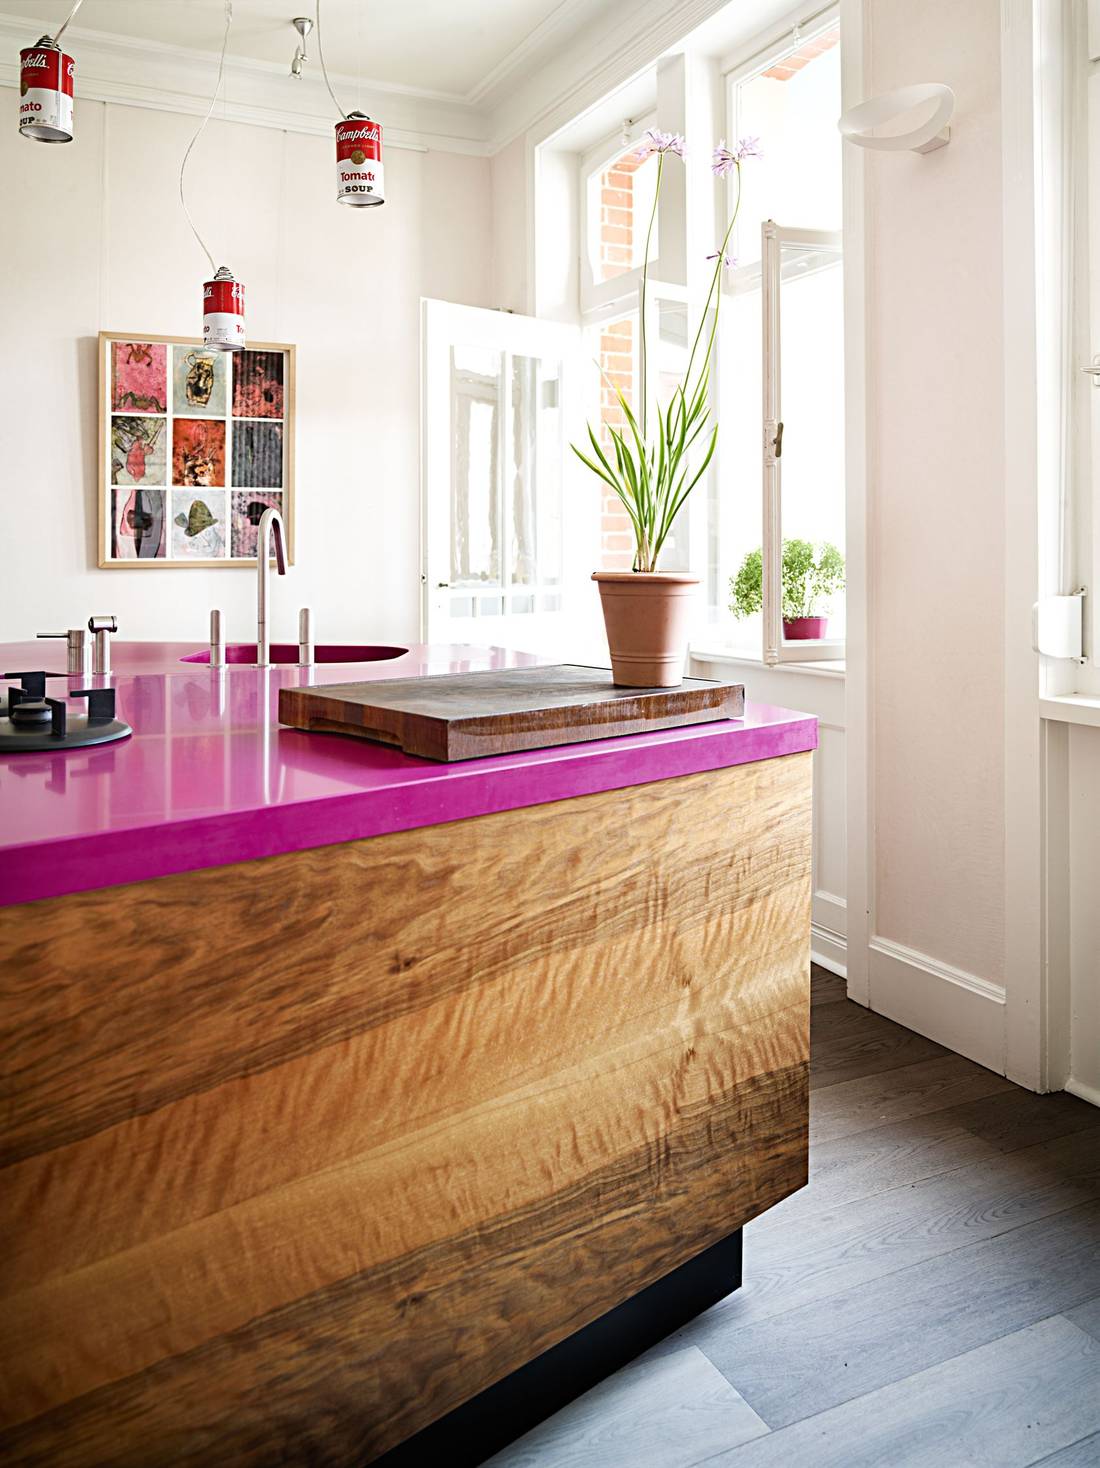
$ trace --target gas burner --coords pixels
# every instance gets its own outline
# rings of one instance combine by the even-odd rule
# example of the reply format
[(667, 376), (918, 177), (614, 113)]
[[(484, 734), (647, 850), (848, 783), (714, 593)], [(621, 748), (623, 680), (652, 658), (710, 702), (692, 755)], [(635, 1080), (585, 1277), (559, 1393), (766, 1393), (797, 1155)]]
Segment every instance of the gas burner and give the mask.
[(69, 690), (68, 698), (87, 698), (87, 714), (71, 714), (65, 699), (46, 697), (46, 678), (66, 676), (40, 671), (0, 674), (3, 680), (19, 679), (20, 686), (9, 688), (7, 706), (0, 706), (0, 754), (83, 747), (115, 741), (132, 734), (131, 727), (115, 717), (115, 690), (111, 687)]

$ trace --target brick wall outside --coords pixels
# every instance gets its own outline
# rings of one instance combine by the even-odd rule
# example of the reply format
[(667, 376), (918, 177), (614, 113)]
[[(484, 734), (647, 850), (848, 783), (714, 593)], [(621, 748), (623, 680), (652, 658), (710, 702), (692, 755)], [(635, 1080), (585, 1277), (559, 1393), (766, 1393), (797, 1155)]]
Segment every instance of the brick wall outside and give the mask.
[[(607, 168), (600, 178), (599, 280), (609, 280), (633, 268), (636, 221), (634, 217), (634, 174), (640, 165), (634, 145)], [(625, 419), (611, 383), (616, 385), (634, 407), (635, 320), (631, 317), (603, 324), (599, 345), (599, 360), (602, 371), (600, 387), (600, 420), (604, 425), (625, 428)], [(628, 516), (614, 492), (604, 485), (601, 507), (601, 570), (630, 570), (633, 562), (633, 534)], [(610, 437), (604, 432), (604, 444), (610, 449)]]

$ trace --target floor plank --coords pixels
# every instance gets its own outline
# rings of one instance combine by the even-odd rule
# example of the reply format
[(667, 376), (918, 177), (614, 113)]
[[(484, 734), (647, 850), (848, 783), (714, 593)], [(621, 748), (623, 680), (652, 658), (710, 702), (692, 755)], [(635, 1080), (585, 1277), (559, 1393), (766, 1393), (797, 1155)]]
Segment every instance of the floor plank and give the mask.
[(738, 1329), (735, 1320), (697, 1342), (770, 1427), (779, 1428), (888, 1384), (1061, 1312), (1086, 1331), (1088, 1326), (1075, 1309), (1100, 1292), (1100, 1200), (919, 1264), (796, 1310)]
[(974, 1165), (854, 1201), (834, 1210), (816, 1214), (806, 1227), (799, 1218), (773, 1222), (766, 1214), (749, 1224), (745, 1232), (745, 1266), (743, 1287), (685, 1328), (684, 1338), (707, 1349), (702, 1323), (717, 1320), (724, 1330), (732, 1320), (742, 1325), (795, 1309), (969, 1245), (1091, 1201), (1096, 1194), (1067, 1181), (1038, 1162), (998, 1157), (995, 1161)]
[(1097, 1297), (1079, 1306), (1071, 1311), (1064, 1311), (1071, 1320), (1080, 1328), (1100, 1340), (1100, 1294)]
[(948, 1118), (950, 1112), (938, 1112), (856, 1133), (816, 1145), (810, 1153), (810, 1184), (777, 1204), (765, 1216), (769, 1223), (807, 1217), (871, 1195), (996, 1157), (996, 1149)]
[(810, 1116), (810, 1146), (884, 1124), (948, 1108), (1013, 1089), (1012, 1083), (957, 1055), (950, 1055), (821, 1088), (811, 1093)]
[(1062, 1449), (1050, 1456), (1041, 1459), (1035, 1468), (1096, 1468), (1100, 1461), (1100, 1432), (1090, 1435), (1074, 1444)]
[(846, 983), (844, 979), (830, 972), (817, 964), (811, 964), (811, 1002), (816, 1007), (826, 1003), (847, 1001)]
[(626, 1366), (488, 1461), (495, 1468), (574, 1468), (597, 1464), (602, 1468), (689, 1468), (732, 1446), (766, 1433), (768, 1428), (700, 1351), (689, 1348)]
[(711, 1458), (709, 1468), (884, 1468), (1026, 1468), (1100, 1429), (1100, 1343), (1060, 1315), (938, 1364), (920, 1373)]
[(1040, 1095), (1015, 1087), (1008, 1091), (963, 1104), (952, 1109), (951, 1116), (953, 1120), (1000, 1151), (1007, 1153), (1062, 1137), (1100, 1128), (1100, 1109), (1066, 1093)]
[(815, 1013), (810, 1085), (812, 1090), (926, 1060), (943, 1057), (950, 1053), (941, 1046), (880, 1015), (869, 1012), (850, 1002), (823, 1004)]

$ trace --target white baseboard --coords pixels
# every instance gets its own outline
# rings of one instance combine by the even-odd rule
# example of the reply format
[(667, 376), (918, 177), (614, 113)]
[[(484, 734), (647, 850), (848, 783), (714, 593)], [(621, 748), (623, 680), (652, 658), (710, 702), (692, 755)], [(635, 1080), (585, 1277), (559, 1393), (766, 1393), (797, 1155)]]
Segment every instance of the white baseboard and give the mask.
[(811, 925), (811, 955), (813, 962), (842, 978), (847, 979), (847, 948), (844, 936), (815, 923)]
[(1100, 1108), (1100, 1088), (1091, 1086), (1077, 1080), (1071, 1076), (1065, 1083), (1064, 1090), (1088, 1103)]
[(1005, 1074), (1005, 992), (1003, 986), (945, 963), (925, 953), (876, 935), (870, 942), (870, 1008), (998, 1073)]

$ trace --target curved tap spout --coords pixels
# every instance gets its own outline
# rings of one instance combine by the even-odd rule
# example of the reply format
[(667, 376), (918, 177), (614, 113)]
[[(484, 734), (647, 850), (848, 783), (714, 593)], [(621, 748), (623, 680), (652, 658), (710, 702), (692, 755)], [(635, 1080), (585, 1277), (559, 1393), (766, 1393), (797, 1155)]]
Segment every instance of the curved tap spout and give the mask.
[(258, 666), (268, 666), (270, 662), (270, 637), (268, 625), (268, 605), (269, 545), (274, 531), (274, 549), (278, 574), (286, 575), (285, 540), (284, 522), (280, 511), (273, 506), (264, 511), (259, 522), (257, 534), (257, 645), (256, 661)]

